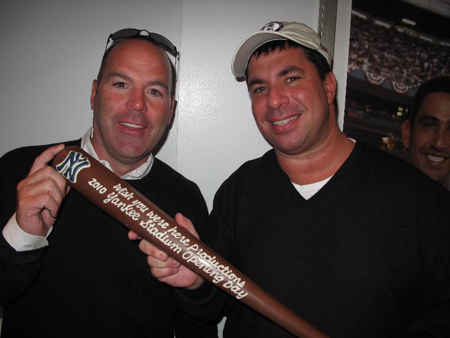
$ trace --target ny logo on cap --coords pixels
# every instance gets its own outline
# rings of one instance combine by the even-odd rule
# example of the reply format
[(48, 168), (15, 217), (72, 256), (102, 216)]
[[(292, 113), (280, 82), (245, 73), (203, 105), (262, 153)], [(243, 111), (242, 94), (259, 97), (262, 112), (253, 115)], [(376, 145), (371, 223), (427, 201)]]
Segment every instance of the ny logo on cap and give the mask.
[(271, 22), (267, 24), (260, 30), (263, 31), (275, 31), (275, 32), (280, 30), (284, 27), (283, 23), (279, 22)]

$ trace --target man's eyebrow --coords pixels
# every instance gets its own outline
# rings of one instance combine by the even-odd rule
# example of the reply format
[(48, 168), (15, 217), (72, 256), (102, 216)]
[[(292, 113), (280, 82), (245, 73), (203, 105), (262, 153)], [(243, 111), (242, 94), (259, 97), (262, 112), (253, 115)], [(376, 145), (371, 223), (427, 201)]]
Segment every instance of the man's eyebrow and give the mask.
[(303, 68), (300, 68), (296, 66), (291, 66), (281, 70), (278, 74), (278, 76), (285, 76), (289, 74), (294, 72), (298, 72), (302, 74), (306, 73), (305, 72)]
[[(305, 69), (294, 66), (290, 66), (280, 71), (277, 76), (280, 77), (286, 76), (287, 75), (291, 73), (299, 73), (302, 75), (306, 72), (303, 70)], [(255, 78), (248, 82), (248, 87), (252, 87), (251, 86), (264, 83), (265, 82), (261, 79), (259, 78)]]
[(116, 72), (115, 72), (113, 73), (112, 73), (108, 75), (108, 79), (114, 78), (117, 77), (121, 78), (125, 80), (130, 81), (131, 79), (130, 77), (124, 74)]
[(164, 88), (167, 89), (168, 89), (168, 85), (165, 83), (164, 82), (155, 80), (156, 81), (151, 81), (147, 82), (147, 85), (155, 86), (159, 86)]
[[(109, 74), (108, 77), (109, 79), (114, 78), (116, 77), (121, 78), (127, 81), (132, 82), (132, 78), (124, 74), (116, 72)], [(152, 81), (148, 81), (146, 85), (160, 86), (166, 89), (168, 89), (168, 85), (164, 82), (156, 80)]]
[(257, 84), (261, 84), (263, 83), (262, 79), (258, 78), (254, 78), (248, 83), (248, 87), (250, 87)]
[(418, 118), (417, 122), (426, 121), (434, 121), (438, 122), (439, 120), (436, 116), (428, 115), (423, 115)]

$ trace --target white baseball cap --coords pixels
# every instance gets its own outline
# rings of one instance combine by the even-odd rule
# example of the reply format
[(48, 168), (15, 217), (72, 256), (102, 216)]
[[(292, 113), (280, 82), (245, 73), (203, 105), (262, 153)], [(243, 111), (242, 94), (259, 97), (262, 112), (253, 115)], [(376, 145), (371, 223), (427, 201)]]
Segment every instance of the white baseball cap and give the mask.
[(315, 31), (305, 24), (294, 22), (283, 22), (275, 21), (267, 24), (259, 31), (246, 38), (239, 46), (232, 60), (232, 71), (235, 77), (244, 77), (248, 62), (251, 56), (255, 50), (267, 42), (279, 40), (290, 40), (318, 52), (324, 56), (331, 68), (331, 58), (326, 47), (322, 42), (320, 37)]

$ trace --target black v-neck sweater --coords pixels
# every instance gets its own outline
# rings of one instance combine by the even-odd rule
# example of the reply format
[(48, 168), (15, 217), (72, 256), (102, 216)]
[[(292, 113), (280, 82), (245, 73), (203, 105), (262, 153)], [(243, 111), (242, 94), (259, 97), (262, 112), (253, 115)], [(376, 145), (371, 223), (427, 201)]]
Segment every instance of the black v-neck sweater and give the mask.
[[(448, 191), (408, 164), (358, 141), (351, 155), (326, 185), (309, 200), (304, 200), (279, 166), (274, 150), (269, 151), (261, 158), (245, 163), (222, 185), (216, 195), (205, 241), (238, 269), (305, 320), (333, 338), (388, 337), (450, 337), (450, 195)], [(224, 338), (250, 337), (261, 338), (293, 337), (290, 334), (246, 306), (217, 290), (209, 291), (206, 284), (194, 292), (182, 291), (187, 307), (198, 316), (209, 319), (221, 313), (227, 316)]]
[[(72, 189), (63, 203), (58, 218), (48, 239), (49, 248), (16, 253), (0, 235), (0, 304), (4, 305), (2, 337), (162, 337), (173, 338), (175, 330), (177, 337), (216, 337), (216, 325), (208, 326), (189, 317), (179, 309), (173, 289), (152, 277), (144, 254), (139, 250), (137, 242), (128, 241), (126, 228), (105, 214)], [(201, 230), (207, 215), (207, 206), (197, 186), (156, 158), (152, 168), (145, 178), (128, 182), (172, 217), (179, 211), (190, 218)], [(0, 161), (1, 198), (0, 203), (1, 225), (5, 225), (15, 210), (17, 183), (27, 175), (33, 161), (47, 146), (21, 148), (6, 154)], [(80, 144), (76, 141), (67, 144)]]

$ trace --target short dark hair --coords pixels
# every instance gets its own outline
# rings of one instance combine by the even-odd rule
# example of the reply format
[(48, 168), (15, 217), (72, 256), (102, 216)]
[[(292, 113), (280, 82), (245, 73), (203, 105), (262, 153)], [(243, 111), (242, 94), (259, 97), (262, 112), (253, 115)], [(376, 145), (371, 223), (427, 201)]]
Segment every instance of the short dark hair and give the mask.
[(426, 96), (433, 93), (450, 93), (450, 76), (444, 75), (446, 76), (440, 76), (430, 79), (422, 84), (417, 91), (414, 98), (411, 113), (409, 117), (410, 123), (412, 128), (413, 124), (418, 112), (419, 111)]
[[(112, 50), (114, 49), (123, 42), (129, 40), (140, 40), (145, 41), (154, 45), (160, 48), (165, 52), (165, 48), (156, 42), (149, 39), (148, 36), (140, 35), (123, 39), (111, 45), (105, 52), (102, 59), (99, 71), (97, 77), (97, 81), (99, 84), (102, 79), (107, 60)], [(172, 62), (168, 56), (167, 57), (169, 63), (171, 74), (172, 85), (170, 89), (171, 95), (173, 96), (175, 92), (176, 82), (176, 73), (175, 68)]]
[[(321, 80), (324, 81), (327, 73), (331, 72), (331, 68), (327, 61), (325, 57), (318, 52), (309, 48), (303, 46), (297, 43), (290, 40), (276, 40), (264, 44), (256, 49), (252, 54), (250, 58), (254, 56), (258, 58), (262, 55), (267, 55), (276, 50), (282, 51), (291, 48), (301, 48), (305, 54), (306, 58), (313, 63), (316, 69)], [(245, 71), (245, 75), (248, 84), (248, 64)]]

